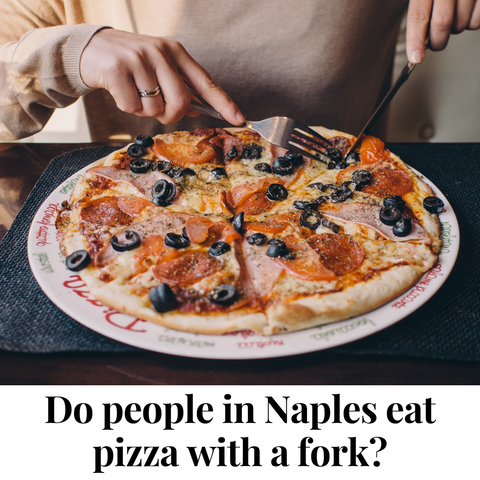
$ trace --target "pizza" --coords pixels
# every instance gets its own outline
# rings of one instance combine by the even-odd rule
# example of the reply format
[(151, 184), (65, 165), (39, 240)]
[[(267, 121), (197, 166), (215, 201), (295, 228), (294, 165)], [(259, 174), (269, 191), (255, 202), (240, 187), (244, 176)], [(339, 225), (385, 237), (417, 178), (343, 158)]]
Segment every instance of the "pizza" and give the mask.
[(250, 129), (209, 129), (136, 137), (135, 142), (92, 164), (78, 181), (68, 202), (63, 203), (55, 222), (61, 234), (61, 247), (68, 268), (78, 273), (97, 300), (118, 311), (177, 330), (206, 334), (222, 334), (249, 329), (262, 336), (296, 331), (357, 316), (377, 308), (403, 293), (436, 263), (441, 245), (441, 229), (438, 217), (444, 205), (423, 180), (377, 138), (365, 136), (358, 150), (345, 156), (355, 137), (338, 131), (317, 127), (317, 131), (331, 142), (317, 160), (271, 145)]

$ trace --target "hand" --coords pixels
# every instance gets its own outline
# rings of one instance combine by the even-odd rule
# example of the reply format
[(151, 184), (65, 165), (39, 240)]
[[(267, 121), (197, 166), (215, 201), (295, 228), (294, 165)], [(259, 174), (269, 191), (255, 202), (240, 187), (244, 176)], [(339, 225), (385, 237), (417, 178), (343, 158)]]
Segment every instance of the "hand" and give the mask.
[[(407, 53), (409, 61), (413, 63), (421, 63), (424, 58), (427, 45), (433, 51), (444, 50), (451, 34), (458, 34), (465, 30), (475, 30), (480, 28), (480, 0), (410, 0), (407, 18)], [(426, 45), (427, 34), (429, 43)]]
[[(208, 72), (191, 57), (180, 43), (172, 40), (142, 35), (111, 29), (103, 29), (94, 35), (82, 54), (80, 65), (80, 74), (85, 84), (91, 88), (103, 88), (109, 91), (120, 110), (140, 116), (154, 117), (164, 124), (170, 124), (180, 120), (184, 115), (197, 116), (198, 112), (189, 112), (191, 96), (187, 89), (187, 85), (220, 112), (230, 124), (241, 125), (245, 120), (239, 109), (232, 100), (215, 82)], [(154, 97), (139, 97), (137, 89), (148, 90), (154, 89), (159, 84), (162, 94)]]

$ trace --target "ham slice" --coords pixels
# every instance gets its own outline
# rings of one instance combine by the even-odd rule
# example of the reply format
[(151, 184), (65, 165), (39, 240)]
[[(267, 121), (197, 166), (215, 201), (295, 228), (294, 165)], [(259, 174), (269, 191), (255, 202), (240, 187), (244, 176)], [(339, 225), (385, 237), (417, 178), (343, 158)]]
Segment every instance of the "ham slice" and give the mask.
[(379, 214), (381, 207), (376, 205), (361, 203), (351, 203), (343, 205), (336, 209), (328, 210), (323, 210), (321, 213), (325, 216), (331, 218), (338, 218), (346, 221), (358, 223), (374, 229), (379, 234), (385, 238), (397, 242), (416, 241), (428, 244), (431, 244), (431, 239), (423, 228), (419, 225), (415, 219), (412, 219), (412, 231), (408, 236), (402, 237), (394, 236), (392, 227), (384, 224), (380, 221)]

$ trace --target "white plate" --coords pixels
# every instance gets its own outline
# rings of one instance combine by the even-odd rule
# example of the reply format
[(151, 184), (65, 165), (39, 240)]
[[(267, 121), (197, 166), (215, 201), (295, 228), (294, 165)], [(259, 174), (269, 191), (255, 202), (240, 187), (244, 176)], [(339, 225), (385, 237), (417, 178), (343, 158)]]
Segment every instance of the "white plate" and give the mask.
[(28, 258), (33, 273), (40, 286), (53, 303), (71, 317), (85, 326), (108, 337), (129, 345), (153, 351), (189, 357), (215, 359), (254, 359), (286, 356), (322, 350), (349, 343), (377, 332), (405, 318), (425, 303), (437, 292), (453, 269), (459, 249), (459, 229), (457, 219), (447, 199), (434, 185), (417, 172), (419, 176), (431, 186), (437, 196), (445, 202), (445, 211), (439, 216), (443, 226), (443, 245), (438, 264), (423, 276), (415, 286), (391, 302), (367, 314), (332, 324), (298, 332), (264, 337), (246, 331), (218, 336), (187, 333), (171, 330), (118, 312), (103, 305), (93, 298), (79, 276), (65, 268), (65, 259), (60, 252), (54, 223), (56, 209), (63, 201), (68, 200), (73, 186), (89, 167), (87, 166), (72, 176), (55, 189), (42, 205), (33, 219), (28, 238)]

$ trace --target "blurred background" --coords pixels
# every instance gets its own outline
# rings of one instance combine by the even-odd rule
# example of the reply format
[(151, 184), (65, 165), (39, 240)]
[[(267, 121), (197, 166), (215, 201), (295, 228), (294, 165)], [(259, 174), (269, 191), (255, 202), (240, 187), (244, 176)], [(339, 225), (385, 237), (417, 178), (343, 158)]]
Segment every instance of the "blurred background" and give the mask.
[[(466, 31), (459, 35), (452, 36), (446, 49), (441, 52), (427, 51), (425, 62), (418, 66), (393, 100), (389, 112), (388, 134), (384, 140), (391, 142), (480, 142), (480, 31)], [(82, 143), (91, 141), (82, 99), (65, 109), (58, 109), (42, 132), (22, 140), (22, 142), (51, 143)], [(394, 80), (407, 62), (405, 43), (405, 28), (403, 25), (398, 40), (394, 76)], [(122, 138), (112, 138), (111, 140), (125, 140)], [(347, 132), (354, 134), (359, 132)]]

